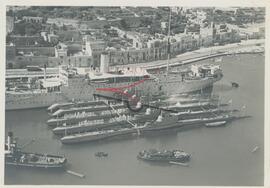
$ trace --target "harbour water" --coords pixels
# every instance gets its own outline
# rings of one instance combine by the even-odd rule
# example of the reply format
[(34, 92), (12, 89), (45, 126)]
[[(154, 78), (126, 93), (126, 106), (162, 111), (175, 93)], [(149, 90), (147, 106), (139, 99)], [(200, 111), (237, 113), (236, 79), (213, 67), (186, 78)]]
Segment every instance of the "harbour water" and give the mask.
[[(248, 54), (224, 57), (222, 62), (214, 62), (210, 60), (205, 60), (199, 63), (213, 63), (220, 64), (225, 77), (214, 85), (213, 92), (220, 95), (222, 100), (226, 102), (232, 99), (232, 108), (239, 108), (246, 106), (245, 113), (253, 117), (246, 119), (236, 120), (224, 127), (212, 128), (201, 127), (177, 132), (171, 131), (145, 136), (72, 145), (62, 145), (46, 124), (48, 117), (45, 109), (13, 111), (6, 112), (6, 132), (13, 131), (15, 136), (22, 145), (34, 139), (32, 143), (26, 146), (23, 150), (40, 153), (63, 154), (68, 158), (68, 169), (81, 173), (85, 175), (83, 179), (70, 175), (63, 171), (55, 171), (43, 169), (31, 169), (11, 167), (5, 168), (5, 184), (55, 184), (70, 185), (74, 184), (81, 185), (170, 185), (243, 186), (258, 186), (263, 185), (264, 175), (264, 73), (264, 56)], [(192, 155), (189, 167), (185, 167), (172, 164), (153, 164), (138, 160), (136, 157), (139, 151), (152, 148), (161, 149), (182, 149)], [(105, 158), (97, 158), (94, 154), (99, 151), (105, 151), (110, 155)], [(231, 81), (239, 84), (240, 88), (231, 88)], [(251, 152), (256, 146), (260, 147), (255, 153)]]

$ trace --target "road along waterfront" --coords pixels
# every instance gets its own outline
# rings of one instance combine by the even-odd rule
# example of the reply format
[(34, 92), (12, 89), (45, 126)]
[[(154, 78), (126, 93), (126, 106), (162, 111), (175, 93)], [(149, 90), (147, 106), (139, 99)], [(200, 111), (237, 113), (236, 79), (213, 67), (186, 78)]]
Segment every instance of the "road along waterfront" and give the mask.
[[(222, 46), (215, 46), (204, 48), (200, 48), (200, 49), (189, 52), (184, 53), (179, 55), (175, 58), (170, 59), (169, 64), (169, 66), (186, 64), (210, 58), (227, 55), (234, 54), (261, 52), (265, 51), (264, 50), (264, 45), (265, 41), (266, 40), (262, 39), (254, 40), (241, 41), (240, 43), (229, 44)], [(148, 63), (132, 64), (127, 65), (115, 66), (116, 67), (128, 67), (139, 66), (148, 69), (150, 69), (166, 67), (168, 62), (167, 60), (158, 60), (160, 61), (146, 62)]]

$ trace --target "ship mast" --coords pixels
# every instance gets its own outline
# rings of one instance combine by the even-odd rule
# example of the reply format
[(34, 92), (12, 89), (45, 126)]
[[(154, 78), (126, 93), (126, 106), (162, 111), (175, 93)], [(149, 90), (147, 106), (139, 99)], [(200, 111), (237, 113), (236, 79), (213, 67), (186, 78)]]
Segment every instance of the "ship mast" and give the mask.
[(170, 53), (170, 32), (171, 18), (171, 7), (169, 7), (169, 12), (170, 10), (169, 15), (168, 27), (168, 31), (167, 38), (168, 36), (168, 41), (167, 46), (168, 44), (167, 51), (168, 54), (167, 59), (167, 65), (166, 74), (167, 76), (169, 71), (169, 67)]

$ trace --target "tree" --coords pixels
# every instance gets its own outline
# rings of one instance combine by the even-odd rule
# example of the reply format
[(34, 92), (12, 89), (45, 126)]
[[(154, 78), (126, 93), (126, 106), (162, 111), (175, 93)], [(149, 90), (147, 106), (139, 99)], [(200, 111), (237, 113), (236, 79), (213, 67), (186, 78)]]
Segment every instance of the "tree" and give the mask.
[(152, 24), (152, 20), (148, 18), (144, 18), (142, 19), (141, 20), (141, 24), (143, 27), (147, 27), (147, 26)]
[(156, 12), (155, 19), (157, 20), (161, 20), (162, 16), (160, 13)]
[(15, 24), (14, 27), (14, 34), (25, 35), (34, 35), (39, 34), (42, 28), (42, 25), (37, 23), (33, 24), (34, 23), (28, 23), (24, 21), (22, 21), (20, 22)]
[(67, 31), (67, 27), (64, 23), (62, 27), (63, 31)]
[(126, 22), (123, 18), (120, 22), (120, 24), (123, 29), (127, 29), (128, 27)]
[(105, 29), (109, 29), (110, 27), (110, 25), (104, 25), (103, 28)]

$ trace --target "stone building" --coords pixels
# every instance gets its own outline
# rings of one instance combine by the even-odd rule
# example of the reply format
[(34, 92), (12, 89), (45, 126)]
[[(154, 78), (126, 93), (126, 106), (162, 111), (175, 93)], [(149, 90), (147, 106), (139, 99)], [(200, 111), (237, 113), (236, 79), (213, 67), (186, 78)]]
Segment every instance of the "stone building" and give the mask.
[(40, 25), (43, 21), (43, 18), (41, 17), (35, 17), (27, 16), (23, 16), (23, 20), (29, 23), (40, 23)]
[(85, 45), (85, 54), (92, 57), (94, 65), (97, 66), (99, 66), (100, 62), (100, 57), (101, 53), (105, 51), (105, 49), (107, 46), (106, 42), (102, 40), (90, 41), (92, 40), (86, 40)]
[(61, 59), (65, 59), (63, 58), (67, 56), (67, 52), (68, 50), (66, 45), (62, 43), (60, 43), (56, 46), (55, 47), (55, 57), (59, 57)]
[(72, 66), (77, 67), (87, 67), (94, 66), (93, 61), (91, 56), (83, 55), (75, 55), (73, 56), (67, 56), (62, 58), (56, 57), (49, 57), (48, 60), (48, 67), (54, 67), (59, 65), (59, 64)]

